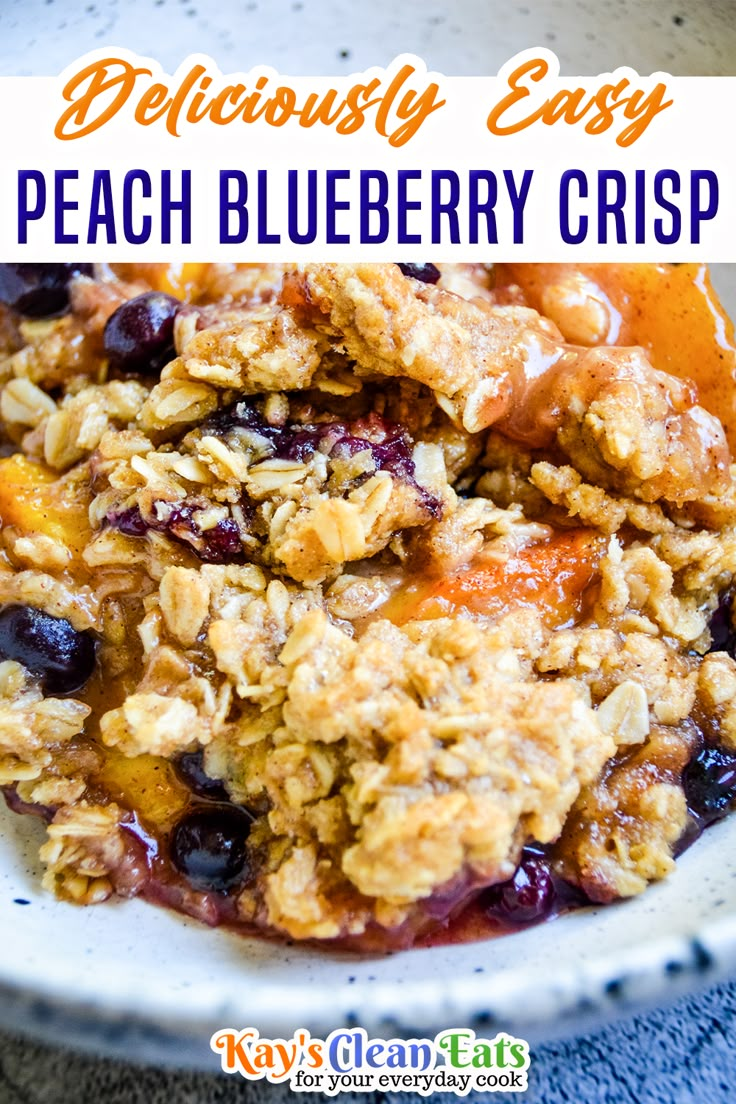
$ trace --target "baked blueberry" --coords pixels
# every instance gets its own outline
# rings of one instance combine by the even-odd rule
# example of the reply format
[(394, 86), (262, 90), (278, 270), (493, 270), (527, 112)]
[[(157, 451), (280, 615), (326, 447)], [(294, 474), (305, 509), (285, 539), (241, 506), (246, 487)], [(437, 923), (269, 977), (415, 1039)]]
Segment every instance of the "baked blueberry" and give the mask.
[(126, 536), (141, 538), (145, 536), (151, 527), (145, 522), (137, 504), (122, 511), (111, 513), (108, 517), (108, 522)]
[(683, 784), (689, 808), (704, 824), (710, 823), (725, 815), (736, 798), (736, 754), (723, 748), (706, 745), (690, 762), (683, 773)]
[(247, 841), (251, 825), (251, 818), (243, 809), (230, 805), (218, 805), (199, 809), (185, 815), (174, 828), (171, 841), (171, 858), (175, 867), (197, 889), (223, 892), (248, 874)]
[(179, 756), (175, 763), (176, 772), (182, 781), (192, 792), (198, 796), (225, 803), (229, 801), (229, 796), (222, 783), (206, 774), (203, 764), (203, 753), (201, 749), (194, 752), (186, 753)]
[(173, 341), (174, 321), (181, 304), (178, 299), (162, 292), (150, 291), (124, 302), (108, 319), (104, 332), (104, 349), (112, 367), (121, 371), (149, 374), (157, 374), (175, 355)]
[[(107, 517), (109, 524), (127, 536), (141, 538), (151, 531), (164, 533), (173, 539), (189, 546), (204, 563), (243, 563), (244, 554), (239, 524), (231, 517), (222, 518), (213, 526), (205, 530), (201, 529), (194, 518), (198, 508), (196, 503), (184, 502), (162, 511), (162, 516), (144, 519), (138, 506), (133, 506), (118, 512), (111, 512)], [(245, 515), (248, 511), (247, 502), (243, 501), (240, 506)]]
[(0, 300), (26, 316), (34, 318), (51, 317), (65, 311), (69, 304), (68, 285), (73, 276), (82, 274), (89, 275), (92, 271), (92, 264), (30, 263), (7, 264), (0, 264)]
[(711, 637), (711, 645), (709, 651), (713, 652), (720, 651), (726, 651), (733, 657), (736, 653), (736, 637), (731, 618), (731, 609), (732, 593), (728, 591), (721, 595), (718, 606), (712, 615), (709, 626)]
[(208, 530), (201, 530), (194, 522), (191, 507), (185, 506), (173, 511), (166, 526), (172, 536), (187, 543), (191, 543), (201, 560), (208, 563), (234, 563), (243, 561), (243, 548), (238, 523), (231, 517), (223, 518)]
[(430, 263), (424, 264), (412, 264), (398, 263), (398, 266), (404, 275), (418, 280), (425, 283), (436, 284), (440, 278), (440, 271), (435, 265)]
[(75, 630), (69, 621), (28, 606), (10, 605), (0, 610), (0, 657), (19, 662), (40, 679), (47, 693), (54, 694), (75, 692), (85, 684), (94, 670), (96, 655), (95, 640), (90, 632)]
[(482, 903), (485, 910), (489, 915), (513, 924), (525, 924), (539, 921), (549, 914), (554, 904), (556, 893), (550, 868), (546, 861), (537, 856), (525, 854), (512, 879), (489, 888), (483, 895)]

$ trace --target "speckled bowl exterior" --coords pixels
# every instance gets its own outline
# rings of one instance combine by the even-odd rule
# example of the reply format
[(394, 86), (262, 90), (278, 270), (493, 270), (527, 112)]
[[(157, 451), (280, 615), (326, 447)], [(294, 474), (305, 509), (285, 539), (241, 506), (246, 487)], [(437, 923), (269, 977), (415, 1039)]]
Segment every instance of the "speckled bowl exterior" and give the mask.
[(534, 1041), (582, 1031), (634, 1009), (667, 1001), (736, 972), (736, 820), (721, 823), (680, 860), (676, 874), (635, 900), (599, 909), (587, 909), (520, 933), (485, 942), (410, 951), (386, 956), (362, 956), (242, 938), (223, 930), (210, 931), (193, 922), (134, 900), (79, 911), (40, 892), (35, 850), (41, 833), (39, 826), (2, 811), (0, 823), (0, 1025), (106, 1054), (171, 1065), (215, 1068), (207, 1042), (216, 1028), (257, 1026), (263, 1035), (288, 1036), (299, 1025), (323, 1035), (340, 1024), (361, 1025), (377, 1036), (425, 1036), (450, 1026), (471, 1026), (484, 1035), (502, 1028)]
[[(485, 1034), (501, 1027), (534, 1040), (584, 1030), (636, 1007), (668, 1002), (687, 990), (736, 971), (736, 816), (714, 827), (679, 862), (676, 874), (635, 900), (601, 909), (589, 909), (502, 939), (380, 956), (359, 956), (241, 938), (224, 930), (213, 931), (135, 900), (79, 910), (42, 893), (36, 853), (43, 832), (38, 822), (0, 811), (0, 1026), (112, 1055), (173, 1065), (215, 1068), (207, 1041), (217, 1027), (256, 1025), (264, 1035), (283, 1035), (302, 1025), (324, 1034), (339, 1024), (362, 1024), (375, 1035), (429, 1034), (448, 1026), (472, 1026)], [(492, 73), (518, 49), (541, 43), (556, 49), (566, 73), (598, 73), (625, 63), (645, 72), (725, 74), (736, 60), (736, 23), (730, 1), (681, 6), (674, 0), (620, 0), (605, 6), (583, 0), (517, 5), (488, 0), (406, 0), (399, 6), (384, 0), (361, 6), (341, 0), (224, 0), (206, 7), (197, 0), (81, 0), (5, 0), (0, 9), (0, 74), (55, 73), (85, 51), (108, 43), (155, 55), (170, 69), (192, 50), (210, 53), (227, 72), (266, 62), (286, 73), (345, 73), (388, 61), (399, 52), (412, 51), (444, 73)], [(720, 266), (715, 279), (730, 310), (736, 310), (736, 266)]]
[(347, 73), (387, 62), (403, 51), (421, 55), (430, 67), (449, 74), (492, 74), (519, 49), (545, 44), (558, 54), (564, 73), (599, 73), (626, 63), (644, 74), (660, 69), (675, 74), (726, 74), (735, 70), (736, 32), (732, 0), (702, 0), (696, 5), (674, 0), (612, 0), (607, 4), (592, 0), (529, 0), (525, 3), (492, 0), (374, 0), (369, 4), (356, 4), (348, 0), (221, 0), (216, 5), (198, 0), (4, 0), (0, 8), (0, 74), (49, 73), (62, 68), (85, 51), (105, 45), (121, 45), (158, 58), (166, 67), (175, 67), (188, 52), (210, 53), (225, 71), (246, 70), (255, 64), (269, 64), (286, 74)]

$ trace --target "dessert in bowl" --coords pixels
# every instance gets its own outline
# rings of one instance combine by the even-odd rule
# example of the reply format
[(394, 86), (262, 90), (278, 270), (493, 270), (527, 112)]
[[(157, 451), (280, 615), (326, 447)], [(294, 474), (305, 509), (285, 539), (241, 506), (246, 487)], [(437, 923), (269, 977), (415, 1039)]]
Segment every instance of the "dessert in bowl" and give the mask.
[(736, 793), (736, 681), (729, 596), (736, 567), (736, 505), (727, 436), (734, 428), (734, 341), (702, 265), (468, 265), (316, 264), (303, 266), (224, 265), (4, 266), (0, 280), (3, 343), (0, 620), (0, 779), (11, 807), (46, 819), (45, 886), (81, 905), (138, 894), (196, 917), (272, 936), (371, 951), (448, 938), (477, 938), (546, 918), (577, 904), (633, 897), (672, 871), (677, 853), (729, 808)]

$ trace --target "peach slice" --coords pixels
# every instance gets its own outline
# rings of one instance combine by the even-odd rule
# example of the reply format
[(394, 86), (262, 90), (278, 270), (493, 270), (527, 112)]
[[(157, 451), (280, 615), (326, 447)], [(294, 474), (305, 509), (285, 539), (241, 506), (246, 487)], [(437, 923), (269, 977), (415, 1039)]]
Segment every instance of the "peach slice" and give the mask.
[(69, 549), (74, 557), (80, 556), (91, 536), (88, 512), (91, 499), (91, 490), (87, 481), (80, 481), (76, 472), (61, 478), (49, 468), (20, 454), (0, 459), (0, 517), (3, 527), (11, 526), (22, 536), (41, 534), (61, 542)]
[(115, 273), (122, 279), (131, 279), (143, 277), (150, 285), (153, 290), (161, 291), (186, 301), (191, 300), (203, 277), (208, 265), (203, 263), (159, 263), (125, 264), (121, 263), (113, 266)]
[(509, 610), (532, 607), (538, 609), (548, 627), (559, 628), (577, 621), (583, 613), (596, 579), (598, 566), (605, 547), (604, 539), (591, 530), (576, 529), (557, 533), (548, 540), (523, 547), (506, 558), (492, 558), (482, 555), (472, 563), (440, 579), (428, 579), (412, 584), (393, 598), (381, 612), (399, 625), (411, 619), (420, 620), (455, 616), (460, 612), (493, 617)]
[[(500, 286), (513, 282), (522, 287), (529, 305), (556, 321), (568, 341), (584, 344), (640, 345), (647, 351), (655, 367), (676, 376), (690, 379), (697, 385), (700, 403), (723, 422), (732, 450), (736, 454), (736, 344), (733, 325), (720, 305), (705, 264), (592, 263), (588, 264), (504, 264), (497, 266), (497, 280)], [(589, 329), (589, 340), (584, 340), (584, 330)]]

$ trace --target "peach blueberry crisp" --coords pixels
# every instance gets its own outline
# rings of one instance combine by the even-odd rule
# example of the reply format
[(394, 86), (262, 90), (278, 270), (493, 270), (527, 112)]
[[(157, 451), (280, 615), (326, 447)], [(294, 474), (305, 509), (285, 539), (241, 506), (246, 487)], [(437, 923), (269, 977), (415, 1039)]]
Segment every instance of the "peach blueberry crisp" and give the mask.
[(0, 782), (11, 807), (46, 819), (45, 887), (80, 905), (139, 894), (213, 923), (367, 949), (408, 945), (471, 913), (494, 926), (529, 924), (577, 901), (605, 902), (637, 894), (672, 870), (677, 852), (736, 801), (736, 669), (730, 599), (736, 570), (736, 487), (730, 449), (736, 432), (733, 334), (700, 265), (410, 265), (359, 264), (1, 265), (0, 276)]

